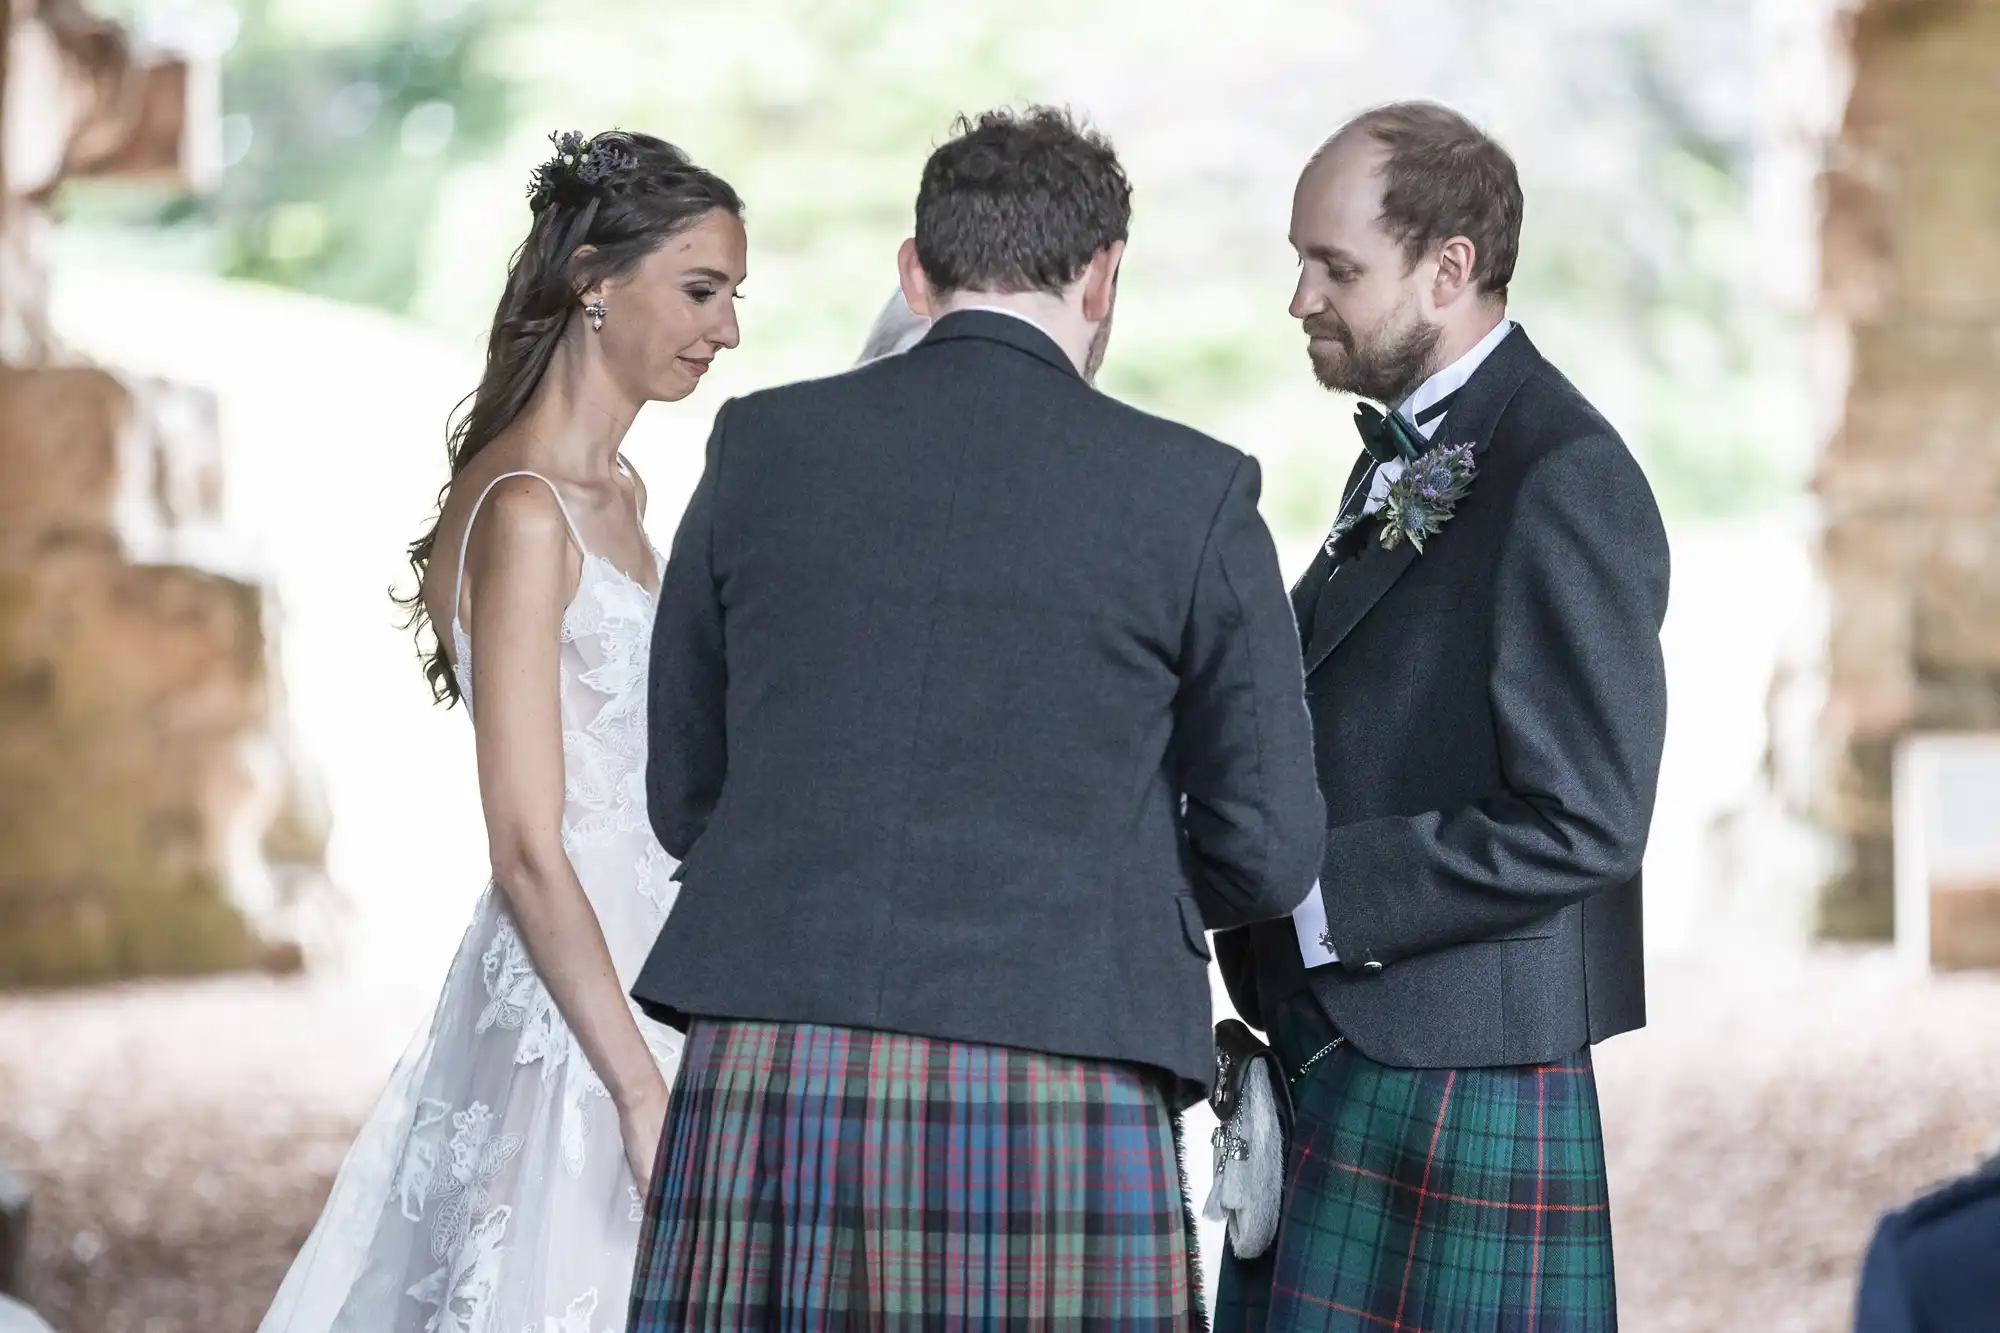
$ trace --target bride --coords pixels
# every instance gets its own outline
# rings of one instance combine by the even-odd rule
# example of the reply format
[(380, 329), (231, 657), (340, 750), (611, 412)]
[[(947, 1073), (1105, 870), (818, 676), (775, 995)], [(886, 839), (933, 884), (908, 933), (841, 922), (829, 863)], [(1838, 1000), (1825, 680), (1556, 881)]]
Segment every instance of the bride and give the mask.
[(475, 720), (477, 766), (493, 874), (452, 965), (429, 1030), (403, 1060), (336, 1178), (330, 1199), (261, 1326), (261, 1333), (600, 1333), (622, 1329), (642, 1203), (679, 1054), (679, 1036), (641, 1016), (625, 995), (673, 901), (672, 864), (649, 830), (644, 803), (646, 671), (660, 558), (640, 527), (646, 492), (618, 449), (642, 403), (691, 395), (716, 354), (739, 343), (734, 307), (747, 247), (737, 194), (670, 144), (639, 134), (563, 135), (531, 183), (532, 226), (512, 265), (491, 329), (484, 374), (449, 442), (451, 473), (436, 523), (410, 549), (420, 587), (408, 602), (417, 631), (442, 626), (425, 671), (439, 701), (464, 701)]

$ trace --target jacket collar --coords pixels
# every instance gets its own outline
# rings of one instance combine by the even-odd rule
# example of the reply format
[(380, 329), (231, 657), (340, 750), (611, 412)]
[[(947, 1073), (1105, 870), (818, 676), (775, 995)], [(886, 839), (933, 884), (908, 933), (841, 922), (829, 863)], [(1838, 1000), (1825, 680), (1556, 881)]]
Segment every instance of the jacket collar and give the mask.
[(1081, 378), (1074, 364), (1053, 338), (1030, 321), (1007, 314), (982, 310), (960, 310), (940, 318), (918, 346), (970, 339), (999, 343), (1041, 360), (1075, 378)]
[(1433, 445), (1473, 443), (1476, 455), (1485, 453), (1502, 414), (1524, 383), (1545, 361), (1518, 323), (1461, 387)]

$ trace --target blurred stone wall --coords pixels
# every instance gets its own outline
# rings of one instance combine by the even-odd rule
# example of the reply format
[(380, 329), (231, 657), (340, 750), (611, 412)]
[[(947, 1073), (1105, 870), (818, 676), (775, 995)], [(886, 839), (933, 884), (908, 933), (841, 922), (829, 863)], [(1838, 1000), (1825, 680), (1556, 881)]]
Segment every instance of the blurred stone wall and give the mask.
[(241, 906), (246, 887), (267, 907), (320, 876), (325, 827), (286, 743), (259, 585), (186, 562), (199, 534), (224, 522), (215, 401), (198, 389), (131, 380), (66, 357), (47, 329), (44, 251), (53, 192), (76, 173), (193, 182), (188, 145), (215, 126), (200, 123), (199, 72), (167, 56), (133, 49), (120, 31), (71, 2), (14, 0), (0, 55), (4, 188), (0, 188), (0, 984), (39, 985), (294, 964), (297, 950), (263, 935)]
[(1906, 731), (2000, 728), (2000, 147), (2000, 0), (1867, 0), (1851, 16), (1853, 86), (1844, 121), (1823, 176), (1823, 307), (1844, 329), (1848, 362), (1844, 415), (1814, 478), (1825, 520), (1819, 555), (1831, 606), (1814, 815), (1841, 838), (1844, 866), (1821, 891), (1820, 928), (1835, 937), (1886, 937), (1892, 922), (1890, 769), (1893, 744)]

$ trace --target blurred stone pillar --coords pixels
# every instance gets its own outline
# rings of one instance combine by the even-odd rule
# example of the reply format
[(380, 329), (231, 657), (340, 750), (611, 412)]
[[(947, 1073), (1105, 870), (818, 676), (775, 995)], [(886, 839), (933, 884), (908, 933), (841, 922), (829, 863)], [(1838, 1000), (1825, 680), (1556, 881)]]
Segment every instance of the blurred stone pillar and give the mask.
[(0, 359), (15, 365), (39, 364), (51, 357), (46, 316), (49, 203), (62, 182), (96, 177), (161, 182), (197, 192), (213, 186), (219, 175), (217, 72), (180, 54), (136, 49), (122, 27), (94, 16), (77, 0), (4, 0), (4, 68), (0, 68)]
[(1812, 813), (1841, 840), (1843, 864), (1820, 893), (1820, 932), (1838, 938), (1886, 938), (1891, 928), (1890, 763), (1893, 744), (1905, 731), (2000, 727), (2000, 155), (1993, 136), (2000, 121), (2000, 0), (1865, 0), (1850, 16), (1853, 85), (1840, 133), (1823, 174), (1822, 307), (1845, 333), (1845, 408), (1814, 479), (1825, 519), (1819, 559), (1830, 600), (1825, 704), (1819, 719)]
[(64, 356), (48, 329), (46, 252), (52, 195), (64, 182), (91, 176), (160, 181), (198, 191), (214, 178), (217, 119), (215, 74), (172, 54), (135, 49), (124, 32), (70, 0), (10, 0), (0, 83), (0, 984), (52, 984), (296, 962), (296, 950), (266, 938), (242, 908), (247, 896), (263, 907), (320, 873), (326, 829), (286, 742), (259, 585), (187, 562), (223, 517), (215, 401), (199, 390), (125, 378)]

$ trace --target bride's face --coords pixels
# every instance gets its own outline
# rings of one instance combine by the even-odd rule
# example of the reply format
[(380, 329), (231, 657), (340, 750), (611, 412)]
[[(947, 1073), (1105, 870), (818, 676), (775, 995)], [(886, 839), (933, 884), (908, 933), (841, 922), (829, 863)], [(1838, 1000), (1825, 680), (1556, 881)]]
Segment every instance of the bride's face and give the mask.
[(674, 236), (640, 262), (623, 280), (606, 283), (602, 293), (607, 312), (602, 330), (596, 335), (617, 376), (649, 400), (678, 401), (692, 393), (720, 350), (737, 346), (740, 340), (735, 306), (746, 271), (747, 238), (741, 218), (717, 209)]

